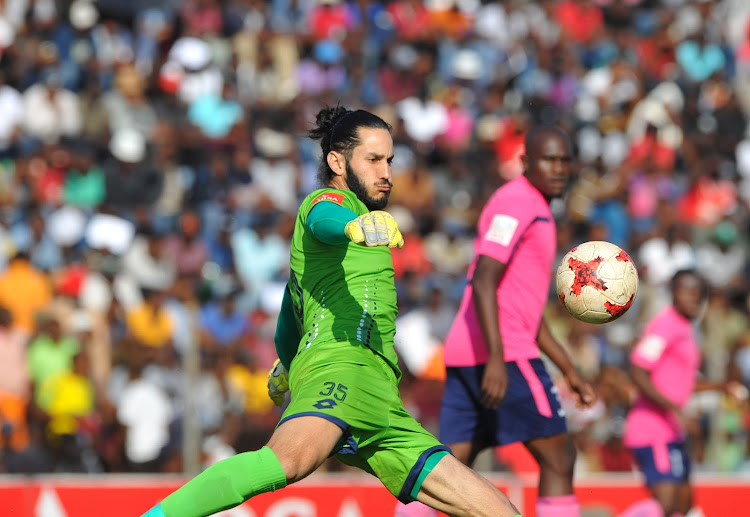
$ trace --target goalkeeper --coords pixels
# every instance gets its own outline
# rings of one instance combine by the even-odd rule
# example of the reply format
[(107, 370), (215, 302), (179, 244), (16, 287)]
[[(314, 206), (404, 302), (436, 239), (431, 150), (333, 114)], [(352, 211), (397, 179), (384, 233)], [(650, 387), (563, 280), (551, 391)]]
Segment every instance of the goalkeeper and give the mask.
[(316, 470), (331, 455), (378, 477), (388, 490), (402, 502), (418, 500), (449, 515), (480, 517), (514, 517), (518, 512), (498, 488), (450, 455), (448, 449), (405, 411), (398, 390), (400, 375), (393, 343), (397, 310), (393, 268), (390, 247), (402, 247), (403, 240), (394, 220), (384, 209), (391, 190), (393, 147), (390, 125), (368, 111), (351, 111), (339, 106), (320, 110), (310, 137), (320, 140), (322, 151), (319, 177), (325, 188), (312, 193), (301, 203), (291, 244), (291, 273), (279, 316), (275, 342), (280, 361), (269, 376), (269, 394), (281, 405), (288, 380), (291, 400), (267, 445), (256, 451), (242, 453), (214, 464), (167, 497), (143, 517), (195, 517), (209, 515), (238, 505), (257, 494), (273, 491), (300, 480)]

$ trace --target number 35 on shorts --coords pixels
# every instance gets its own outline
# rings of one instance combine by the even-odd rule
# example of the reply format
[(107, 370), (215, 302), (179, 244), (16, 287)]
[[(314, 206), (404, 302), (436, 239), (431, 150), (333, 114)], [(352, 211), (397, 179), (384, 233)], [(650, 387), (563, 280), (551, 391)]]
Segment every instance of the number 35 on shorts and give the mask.
[(337, 401), (342, 403), (346, 398), (348, 389), (345, 385), (332, 382), (325, 382), (322, 389), (319, 394), (326, 397), (334, 397), (332, 398), (325, 398), (317, 401), (314, 406), (318, 409), (330, 409), (338, 405)]
[(338, 401), (342, 402), (346, 399), (347, 393), (348, 388), (344, 385), (329, 381), (323, 384), (323, 389), (318, 393), (321, 395), (330, 397), (331, 396)]

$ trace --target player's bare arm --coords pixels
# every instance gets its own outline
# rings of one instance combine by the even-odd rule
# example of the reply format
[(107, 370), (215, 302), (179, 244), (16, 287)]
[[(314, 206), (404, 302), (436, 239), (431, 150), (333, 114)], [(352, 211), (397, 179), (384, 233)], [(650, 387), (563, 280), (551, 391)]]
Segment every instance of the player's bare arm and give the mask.
[(501, 403), (507, 390), (507, 376), (502, 339), (498, 318), (498, 310), (497, 289), (506, 269), (506, 265), (496, 259), (480, 254), (472, 279), (473, 299), (483, 336), (488, 349), (489, 355), (482, 384), (483, 399), (482, 403), (491, 408), (497, 408)]
[(641, 366), (635, 365), (631, 365), (630, 372), (631, 377), (634, 383), (644, 396), (657, 405), (667, 410), (677, 413), (681, 413), (681, 407), (677, 404), (666, 397), (658, 390), (652, 381), (650, 372)]
[(567, 353), (562, 346), (555, 338), (552, 334), (544, 318), (542, 318), (538, 335), (537, 340), (540, 349), (560, 370), (564, 376), (569, 387), (576, 398), (576, 404), (580, 407), (590, 407), (596, 400), (596, 395), (594, 389), (589, 383), (583, 380), (572, 363)]

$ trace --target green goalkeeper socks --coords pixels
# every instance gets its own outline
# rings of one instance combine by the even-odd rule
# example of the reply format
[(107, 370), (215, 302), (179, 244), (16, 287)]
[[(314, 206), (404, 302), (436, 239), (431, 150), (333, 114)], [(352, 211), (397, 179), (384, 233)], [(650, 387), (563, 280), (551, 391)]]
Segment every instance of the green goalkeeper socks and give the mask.
[(273, 451), (266, 446), (257, 451), (242, 453), (218, 462), (211, 466), (165, 498), (160, 505), (164, 515), (168, 517), (204, 517), (238, 505), (256, 495), (286, 487), (286, 477), (282, 467)]

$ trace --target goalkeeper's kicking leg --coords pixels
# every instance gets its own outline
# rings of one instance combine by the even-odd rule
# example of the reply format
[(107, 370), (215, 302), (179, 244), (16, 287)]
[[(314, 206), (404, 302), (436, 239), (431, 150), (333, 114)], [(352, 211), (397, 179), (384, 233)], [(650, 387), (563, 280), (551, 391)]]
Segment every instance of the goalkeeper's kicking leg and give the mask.
[(277, 490), (302, 479), (317, 469), (329, 456), (343, 432), (336, 424), (322, 418), (306, 416), (291, 419), (278, 427), (265, 447), (257, 451), (242, 453), (218, 462), (211, 466), (165, 498), (161, 503), (147, 512), (143, 517), (203, 517), (234, 507), (259, 494)]
[[(312, 415), (288, 420), (277, 428), (267, 446), (258, 451), (243, 453), (216, 463), (175, 491), (142, 517), (204, 517), (236, 506), (256, 495), (277, 490), (302, 479), (317, 469), (327, 458), (342, 435), (341, 428), (327, 420)], [(506, 496), (496, 487), (448, 454), (438, 462), (423, 481), (417, 499), (449, 515), (459, 517), (514, 517), (518, 513)]]

